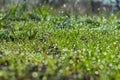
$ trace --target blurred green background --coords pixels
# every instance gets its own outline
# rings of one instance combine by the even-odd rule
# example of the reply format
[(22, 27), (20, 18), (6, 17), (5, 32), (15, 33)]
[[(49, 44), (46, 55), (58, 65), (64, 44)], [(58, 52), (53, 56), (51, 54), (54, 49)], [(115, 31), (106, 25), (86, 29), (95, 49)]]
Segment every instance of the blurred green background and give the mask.
[(8, 10), (11, 5), (11, 4), (15, 4), (17, 5), (18, 3), (23, 4), (25, 4), (25, 2), (28, 7), (28, 9), (33, 9), (34, 6), (40, 7), (42, 5), (46, 5), (46, 4), (54, 8), (54, 9), (61, 10), (63, 14), (65, 12), (73, 13), (90, 14), (96, 14), (101, 13), (105, 13), (109, 14), (107, 13), (119, 12), (120, 8), (120, 0), (0, 0), (0, 5), (1, 11), (4, 11)]

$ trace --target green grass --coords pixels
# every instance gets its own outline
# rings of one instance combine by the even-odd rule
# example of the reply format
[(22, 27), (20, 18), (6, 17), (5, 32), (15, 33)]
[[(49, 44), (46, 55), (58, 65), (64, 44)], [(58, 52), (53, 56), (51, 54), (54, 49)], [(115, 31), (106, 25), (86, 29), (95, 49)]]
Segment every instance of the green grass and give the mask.
[(23, 14), (19, 13), (20, 9), (15, 10), (15, 8), (11, 8), (9, 12), (5, 15), (1, 11), (0, 16), (0, 80), (119, 80), (120, 78), (120, 20), (116, 18), (115, 14), (108, 18), (106, 18), (102, 16), (96, 17), (80, 16), (68, 15), (68, 14), (64, 16), (53, 16), (51, 12), (47, 13), (48, 7), (44, 7), (40, 10), (36, 8), (35, 11), (25, 11)]

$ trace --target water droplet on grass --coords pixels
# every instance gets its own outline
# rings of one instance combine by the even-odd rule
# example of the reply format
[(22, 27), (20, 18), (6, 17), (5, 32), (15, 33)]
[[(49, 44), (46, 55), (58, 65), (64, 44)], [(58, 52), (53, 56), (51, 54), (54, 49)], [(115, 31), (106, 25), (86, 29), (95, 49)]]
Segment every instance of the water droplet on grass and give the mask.
[(95, 71), (95, 74), (98, 75), (100, 73), (97, 71)]
[(73, 61), (71, 59), (69, 63), (72, 64), (73, 64)]
[(100, 65), (100, 66), (101, 71), (104, 67), (103, 65)]
[(38, 73), (37, 72), (33, 72), (32, 75), (34, 78), (38, 77)]
[(105, 55), (107, 55), (107, 52), (102, 53)]
[(67, 48), (63, 48), (62, 51), (63, 52), (69, 51), (68, 50)]

